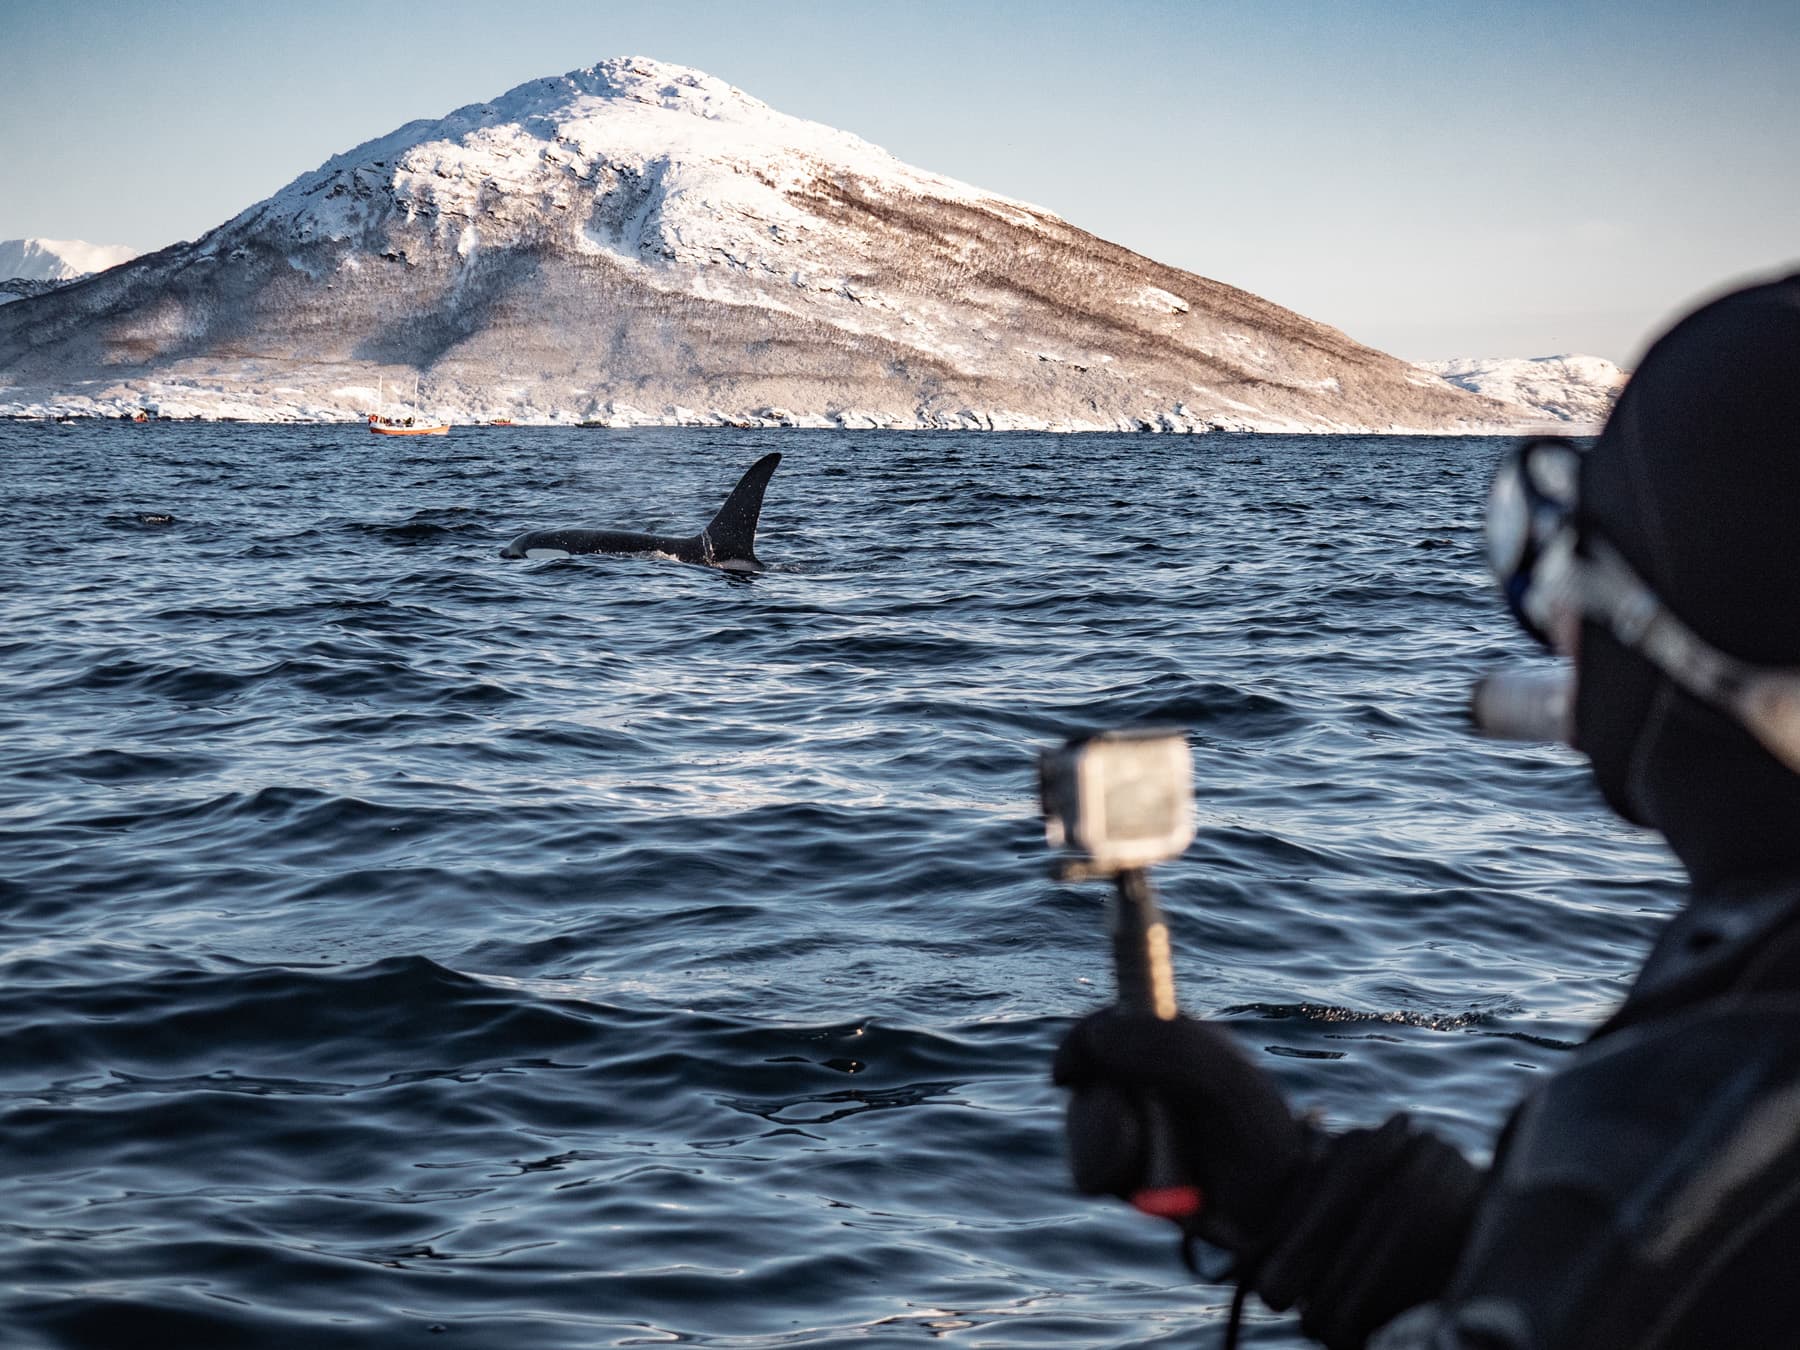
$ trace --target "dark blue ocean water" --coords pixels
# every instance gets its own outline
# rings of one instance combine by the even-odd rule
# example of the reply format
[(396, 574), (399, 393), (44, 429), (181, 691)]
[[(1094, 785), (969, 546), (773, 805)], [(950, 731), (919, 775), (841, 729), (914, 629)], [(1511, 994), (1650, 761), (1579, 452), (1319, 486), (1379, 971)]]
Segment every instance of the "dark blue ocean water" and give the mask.
[[(0, 1344), (9, 1347), (780, 1347), (939, 1340), (966, 1347), (1208, 1345), (1229, 1291), (1192, 1281), (1162, 1225), (1070, 1193), (1047, 1063), (1068, 1021), (1110, 997), (1102, 889), (1049, 883), (1033, 794), (1034, 751), (1074, 730), (1151, 719), (1192, 727), (1201, 828), (1189, 855), (1159, 873), (1188, 1007), (1223, 1017), (1299, 1102), (1342, 1124), (1411, 1109), (1478, 1154), (1514, 1099), (1614, 1003), (1678, 892), (1661, 848), (1607, 816), (1573, 755), (1466, 736), (1460, 706), (1477, 669), (1525, 652), (1481, 573), (1478, 512), (1496, 440), (460, 429), (446, 440), (392, 443), (351, 428), (0, 424)], [(771, 571), (750, 583), (655, 558), (503, 562), (497, 548), (522, 528), (573, 523), (691, 533), (752, 459), (782, 449), (758, 548)], [(1287, 1321), (1257, 1314), (1251, 1344), (1298, 1345)]]

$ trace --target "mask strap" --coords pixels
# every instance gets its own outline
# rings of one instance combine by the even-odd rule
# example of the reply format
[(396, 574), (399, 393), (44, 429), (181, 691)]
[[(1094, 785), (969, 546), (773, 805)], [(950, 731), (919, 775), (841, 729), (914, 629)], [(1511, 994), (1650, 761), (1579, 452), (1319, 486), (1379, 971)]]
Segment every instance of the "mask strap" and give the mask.
[(1611, 545), (1599, 538), (1590, 540), (1589, 556), (1578, 568), (1577, 592), (1582, 611), (1605, 621), (1613, 635), (1626, 647), (1645, 656), (1683, 690), (1729, 713), (1790, 770), (1800, 774), (1800, 671), (1759, 667), (1722, 653), (1691, 630), (1664, 605)]

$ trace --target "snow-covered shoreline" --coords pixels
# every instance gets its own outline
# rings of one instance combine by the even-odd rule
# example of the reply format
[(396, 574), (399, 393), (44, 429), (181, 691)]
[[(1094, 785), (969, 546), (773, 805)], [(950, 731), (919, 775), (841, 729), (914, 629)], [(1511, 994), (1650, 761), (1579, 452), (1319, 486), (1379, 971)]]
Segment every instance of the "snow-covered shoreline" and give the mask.
[[(1218, 430), (1280, 434), (1446, 434), (1443, 428), (1403, 424), (1319, 424), (1273, 418), (1198, 416), (1184, 411), (1144, 418), (1058, 419), (1007, 409), (906, 409), (841, 407), (812, 411), (771, 405), (748, 409), (668, 405), (647, 408), (625, 401), (545, 410), (494, 401), (447, 398), (427, 383), (419, 406), (433, 418), (457, 425), (572, 426), (672, 426), (769, 428), (1036, 431), (1066, 433), (1119, 432), (1198, 434)], [(397, 388), (410, 396), (409, 369), (379, 370), (376, 382), (360, 383), (363, 372), (339, 371), (345, 382), (307, 393), (291, 385), (257, 388), (241, 378), (101, 381), (89, 388), (25, 389), (0, 386), (0, 418), (15, 420), (128, 419), (142, 413), (159, 420), (283, 424), (361, 424), (385, 396), (391, 410)], [(1445, 367), (1506, 406), (1510, 417), (1453, 428), (1448, 434), (1510, 434), (1552, 430), (1581, 435), (1597, 433), (1627, 375), (1601, 358), (1556, 358), (1419, 363), (1422, 371)], [(1584, 378), (1571, 387), (1550, 377), (1556, 363), (1580, 362)], [(1519, 388), (1520, 370), (1529, 371), (1532, 381)]]
[[(920, 410), (910, 417), (877, 410), (846, 409), (815, 413), (774, 407), (748, 412), (679, 407), (648, 411), (628, 404), (613, 404), (581, 414), (571, 412), (518, 416), (509, 411), (472, 412), (421, 401), (430, 418), (449, 422), (453, 428), (486, 426), (623, 428), (656, 426), (767, 429), (1036, 432), (1060, 434), (1125, 433), (1198, 435), (1221, 431), (1273, 434), (1392, 434), (1399, 435), (1502, 434), (1511, 429), (1504, 424), (1472, 426), (1448, 433), (1437, 427), (1339, 424), (1324, 428), (1296, 422), (1168, 417), (1103, 422), (1077, 419), (1059, 421), (1003, 409), (966, 409), (950, 412)], [(34, 397), (0, 387), (0, 421), (134, 421), (141, 413), (147, 420), (180, 422), (358, 426), (366, 423), (366, 408), (251, 400), (217, 391), (193, 390), (174, 396), (153, 387), (142, 396), (118, 385), (99, 395), (46, 394)]]

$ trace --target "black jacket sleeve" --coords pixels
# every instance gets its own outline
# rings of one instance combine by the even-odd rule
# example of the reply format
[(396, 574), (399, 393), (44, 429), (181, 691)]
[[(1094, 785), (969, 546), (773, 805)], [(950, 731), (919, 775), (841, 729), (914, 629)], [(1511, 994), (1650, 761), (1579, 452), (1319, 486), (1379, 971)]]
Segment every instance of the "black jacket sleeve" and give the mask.
[(1319, 1141), (1268, 1247), (1239, 1263), (1240, 1277), (1276, 1309), (1299, 1307), (1304, 1330), (1336, 1350), (1749, 1350), (1800, 1345), (1800, 1284), (1792, 1274), (1800, 1249), (1800, 899), (1785, 891), (1692, 906), (1668, 928), (1626, 1004), (1566, 1066), (1521, 1103), (1502, 1135), (1492, 1170), (1484, 1177), (1446, 1145), (1404, 1121)]
[(1238, 1275), (1275, 1310), (1300, 1309), (1303, 1330), (1333, 1350), (1356, 1350), (1373, 1330), (1407, 1308), (1438, 1296), (1447, 1284), (1472, 1222), (1483, 1175), (1446, 1142), (1416, 1129), (1403, 1114), (1374, 1129), (1322, 1137), (1290, 1192), (1285, 1211), (1271, 1228), (1277, 1236), (1262, 1250), (1241, 1255)]
[(1376, 1130), (1351, 1131), (1319, 1142), (1266, 1249), (1242, 1256), (1239, 1276), (1273, 1308), (1299, 1308), (1305, 1332), (1337, 1350), (1656, 1350), (1788, 1348), (1800, 1343), (1800, 1282), (1792, 1277), (1800, 1251), (1800, 994), (1774, 991), (1709, 1001), (1695, 1010), (1614, 1031), (1579, 1050), (1573, 1063), (1525, 1101), (1507, 1128), (1493, 1172), (1484, 1176), (1448, 1145), (1397, 1117)]
[(1527, 1100), (1512, 1124), (1455, 1273), (1438, 1304), (1412, 1313), (1369, 1342), (1382, 1350), (1681, 1350), (1691, 1347), (1790, 1347), (1800, 1342), (1800, 1284), (1792, 1276), (1800, 1245), (1800, 995), (1769, 993), (1743, 996), (1608, 1035), (1579, 1051), (1576, 1063)]

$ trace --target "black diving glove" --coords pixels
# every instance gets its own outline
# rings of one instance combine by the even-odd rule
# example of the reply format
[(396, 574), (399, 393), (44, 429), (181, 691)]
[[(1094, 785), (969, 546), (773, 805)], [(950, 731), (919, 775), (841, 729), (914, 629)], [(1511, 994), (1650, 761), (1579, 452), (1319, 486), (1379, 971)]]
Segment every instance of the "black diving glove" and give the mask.
[(1168, 1020), (1111, 1009), (1087, 1017), (1068, 1034), (1055, 1059), (1054, 1080), (1072, 1090), (1067, 1129), (1075, 1183), (1084, 1193), (1133, 1197), (1145, 1183), (1145, 1101), (1161, 1102), (1178, 1170), (1200, 1187), (1201, 1207), (1181, 1223), (1185, 1232), (1233, 1255), (1237, 1278), (1277, 1311), (1299, 1307), (1303, 1330), (1335, 1350), (1357, 1347), (1398, 1312), (1441, 1293), (1460, 1255), (1483, 1178), (1454, 1148), (1397, 1116), (1380, 1127), (1330, 1135), (1294, 1115), (1271, 1077), (1253, 1064), (1223, 1031), (1191, 1018)]
[(1251, 1063), (1224, 1032), (1187, 1016), (1165, 1021), (1148, 1014), (1109, 1009), (1086, 1017), (1066, 1036), (1053, 1065), (1054, 1082), (1073, 1090), (1068, 1116), (1068, 1139), (1075, 1184), (1085, 1193), (1134, 1197), (1147, 1185), (1149, 1114), (1160, 1106), (1174, 1156), (1172, 1170), (1200, 1188), (1198, 1212), (1182, 1220), (1184, 1230), (1241, 1258), (1262, 1250), (1297, 1174), (1313, 1151), (1315, 1131), (1294, 1117), (1271, 1077)]

